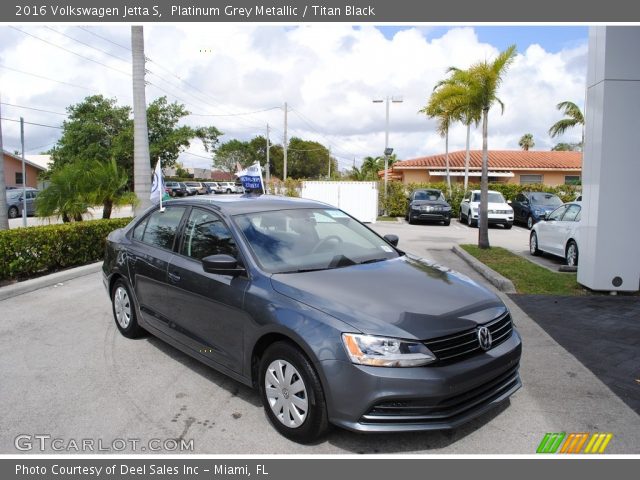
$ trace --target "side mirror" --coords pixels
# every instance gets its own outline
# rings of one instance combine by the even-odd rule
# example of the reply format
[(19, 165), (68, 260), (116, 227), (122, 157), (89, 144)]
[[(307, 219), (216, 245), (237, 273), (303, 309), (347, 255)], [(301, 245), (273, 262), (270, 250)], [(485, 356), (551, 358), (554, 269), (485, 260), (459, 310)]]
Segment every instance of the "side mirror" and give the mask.
[(388, 234), (383, 237), (388, 243), (389, 243), (395, 247), (397, 247), (399, 241), (399, 237), (396, 235), (392, 234)]
[(215, 255), (211, 255), (203, 258), (202, 261), (203, 270), (208, 273), (223, 275), (237, 276), (245, 272), (245, 268), (238, 266), (238, 262), (236, 258), (226, 254), (219, 254)]
[(512, 201), (511, 200), (507, 200), (507, 204), (511, 205), (512, 203)]
[(547, 220), (548, 222), (551, 212), (546, 212), (544, 215), (544, 220)]

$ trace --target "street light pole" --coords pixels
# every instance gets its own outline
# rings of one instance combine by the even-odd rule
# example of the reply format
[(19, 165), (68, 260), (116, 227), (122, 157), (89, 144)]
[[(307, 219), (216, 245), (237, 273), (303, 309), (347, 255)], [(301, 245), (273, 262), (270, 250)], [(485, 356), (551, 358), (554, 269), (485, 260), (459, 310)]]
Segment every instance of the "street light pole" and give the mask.
[(388, 190), (387, 186), (388, 184), (388, 163), (389, 157), (392, 151), (389, 147), (389, 129), (390, 107), (390, 103), (402, 103), (404, 99), (400, 96), (394, 96), (390, 97), (387, 95), (385, 101), (381, 98), (377, 98), (373, 100), (373, 103), (381, 103), (386, 102), (385, 132), (385, 143), (384, 158), (385, 162), (384, 167), (384, 197), (386, 201)]

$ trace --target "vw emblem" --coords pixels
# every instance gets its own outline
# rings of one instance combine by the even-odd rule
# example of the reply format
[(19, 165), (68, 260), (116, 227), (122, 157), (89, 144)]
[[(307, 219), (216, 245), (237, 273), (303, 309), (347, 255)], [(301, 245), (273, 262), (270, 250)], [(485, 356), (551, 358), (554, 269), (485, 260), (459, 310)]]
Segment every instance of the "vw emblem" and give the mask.
[(490, 349), (492, 345), (492, 336), (490, 330), (486, 327), (480, 327), (477, 332), (477, 336), (479, 341), (480, 347), (485, 351)]

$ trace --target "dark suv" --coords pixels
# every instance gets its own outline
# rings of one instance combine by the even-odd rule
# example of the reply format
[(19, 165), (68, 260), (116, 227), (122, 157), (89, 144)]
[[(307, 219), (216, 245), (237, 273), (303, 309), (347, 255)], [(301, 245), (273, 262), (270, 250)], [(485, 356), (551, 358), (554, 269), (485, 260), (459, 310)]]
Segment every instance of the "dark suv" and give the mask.
[(179, 197), (186, 196), (188, 192), (187, 191), (186, 186), (182, 183), (173, 181), (165, 182), (165, 189), (171, 197)]
[[(238, 381), (258, 389), (269, 420), (280, 433), (295, 441), (311, 442), (326, 431), (329, 423), (352, 430), (366, 432), (418, 431), (454, 428), (480, 415), (509, 398), (521, 385), (518, 371), (522, 344), (507, 307), (495, 294), (457, 273), (397, 249), (398, 237), (390, 234), (383, 238), (338, 208), (310, 200), (258, 195), (198, 197), (166, 201), (162, 211), (155, 206), (108, 236), (102, 276), (111, 301), (116, 326), (125, 337), (136, 337), (146, 331)], [(134, 359), (123, 360), (138, 369)]]
[(541, 192), (522, 192), (516, 196), (515, 200), (511, 203), (514, 213), (514, 221), (522, 223), (526, 225), (528, 229), (532, 228), (534, 224), (544, 219), (545, 215), (563, 204), (562, 200), (557, 196), (551, 193)]
[(414, 191), (409, 198), (409, 202), (407, 212), (404, 218), (411, 224), (420, 221), (442, 222), (446, 226), (450, 224), (451, 216), (451, 207), (446, 201), (444, 196), (440, 190), (432, 189), (420, 189)]

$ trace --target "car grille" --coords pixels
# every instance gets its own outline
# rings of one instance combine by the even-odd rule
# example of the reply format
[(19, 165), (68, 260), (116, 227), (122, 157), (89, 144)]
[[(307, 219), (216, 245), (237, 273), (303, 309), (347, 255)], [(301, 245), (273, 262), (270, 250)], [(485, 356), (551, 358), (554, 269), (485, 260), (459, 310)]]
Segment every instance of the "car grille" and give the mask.
[(491, 214), (505, 214), (512, 213), (508, 210), (488, 210), (488, 213)]
[(453, 423), (457, 420), (482, 410), (493, 402), (502, 400), (517, 390), (521, 385), (518, 373), (518, 365), (483, 384), (465, 392), (431, 404), (428, 399), (418, 399), (389, 401), (377, 404), (361, 417), (360, 423), (369, 424), (420, 424), (424, 425), (433, 424), (434, 428), (440, 428)]
[[(477, 334), (477, 327), (462, 333), (431, 339), (423, 342), (437, 358), (439, 362), (448, 363), (459, 361), (471, 355), (482, 352)], [(479, 326), (487, 327), (491, 333), (492, 341), (490, 349), (494, 348), (504, 342), (511, 336), (513, 329), (512, 321), (509, 313), (507, 312), (503, 316)]]

